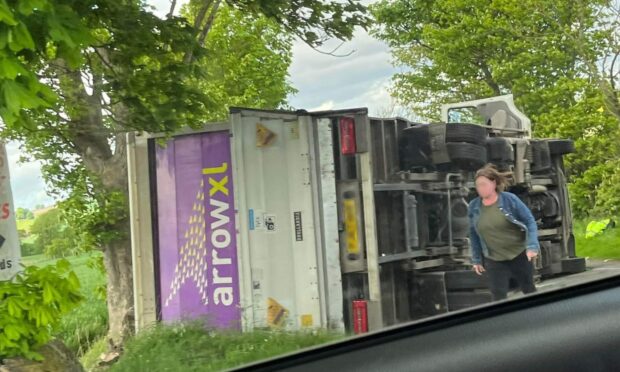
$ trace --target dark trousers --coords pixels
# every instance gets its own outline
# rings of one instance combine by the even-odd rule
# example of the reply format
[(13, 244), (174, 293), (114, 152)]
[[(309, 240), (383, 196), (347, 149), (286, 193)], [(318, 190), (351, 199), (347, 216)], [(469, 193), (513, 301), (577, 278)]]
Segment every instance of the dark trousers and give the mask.
[(501, 300), (506, 298), (509, 290), (510, 280), (512, 277), (516, 282), (524, 294), (536, 292), (536, 288), (534, 284), (533, 273), (533, 264), (527, 259), (526, 252), (524, 251), (513, 259), (504, 261), (494, 261), (485, 257), (484, 265), (489, 281), (489, 287), (494, 300)]

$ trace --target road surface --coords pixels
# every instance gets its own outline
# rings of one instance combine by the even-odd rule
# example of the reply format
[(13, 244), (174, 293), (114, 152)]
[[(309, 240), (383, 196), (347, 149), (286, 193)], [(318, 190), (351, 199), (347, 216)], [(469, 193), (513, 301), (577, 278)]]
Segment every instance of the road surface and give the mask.
[(545, 280), (537, 284), (537, 289), (540, 291), (553, 290), (569, 286), (573, 286), (579, 284), (611, 276), (620, 275), (620, 260), (595, 260), (587, 259), (586, 264), (586, 271), (581, 273), (563, 276)]

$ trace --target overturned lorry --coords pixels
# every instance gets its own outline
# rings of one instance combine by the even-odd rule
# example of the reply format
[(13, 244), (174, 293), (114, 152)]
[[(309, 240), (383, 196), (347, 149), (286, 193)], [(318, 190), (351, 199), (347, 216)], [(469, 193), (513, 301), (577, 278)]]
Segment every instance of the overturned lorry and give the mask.
[[(484, 277), (477, 276), (470, 270), (467, 205), (475, 195), (473, 175), (476, 170), (488, 162), (514, 174), (510, 190), (527, 204), (537, 221), (542, 254), (536, 262), (537, 276), (546, 277), (585, 271), (585, 260), (576, 256), (563, 156), (575, 150), (572, 141), (564, 139), (532, 139), (530, 120), (516, 108), (510, 95), (443, 106), (442, 123), (422, 124), (399, 118), (370, 118), (365, 109), (312, 112), (269, 111), (233, 108), (228, 122), (206, 124), (201, 130), (181, 132), (171, 137), (133, 132), (128, 137), (136, 325), (139, 330), (154, 322), (202, 318), (215, 327), (243, 329), (274, 327), (287, 329), (324, 328), (352, 332), (362, 332), (492, 301)], [(462, 122), (478, 120), (478, 124)]]

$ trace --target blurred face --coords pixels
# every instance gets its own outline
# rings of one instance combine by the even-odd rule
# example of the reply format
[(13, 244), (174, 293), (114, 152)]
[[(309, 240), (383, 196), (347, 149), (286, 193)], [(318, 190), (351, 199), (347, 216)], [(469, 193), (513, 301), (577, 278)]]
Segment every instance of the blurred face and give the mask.
[(489, 198), (493, 196), (497, 193), (496, 190), (497, 185), (495, 181), (489, 179), (483, 176), (479, 176), (475, 181), (476, 190), (479, 196), (484, 199)]

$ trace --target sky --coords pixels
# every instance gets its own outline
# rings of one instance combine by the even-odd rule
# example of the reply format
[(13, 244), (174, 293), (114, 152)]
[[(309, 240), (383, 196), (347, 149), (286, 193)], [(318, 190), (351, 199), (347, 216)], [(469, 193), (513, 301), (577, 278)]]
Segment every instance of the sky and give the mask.
[[(322, 110), (367, 107), (371, 115), (381, 115), (393, 105), (388, 90), (391, 78), (397, 71), (391, 64), (391, 58), (388, 45), (375, 39), (363, 30), (358, 30), (351, 41), (345, 43), (338, 49), (337, 54), (345, 55), (352, 52), (348, 57), (337, 57), (321, 54), (299, 41), (295, 42), (293, 49), (293, 59), (289, 70), (291, 83), (299, 92), (288, 99), (290, 105), (298, 109), (315, 110)], [(45, 185), (40, 172), (40, 165), (35, 162), (24, 164), (17, 163), (21, 153), (17, 143), (7, 143), (7, 150), (9, 161), (11, 182), (15, 207), (33, 209), (37, 205), (50, 206), (55, 201), (45, 193)], [(155, 7), (161, 16), (168, 12), (170, 0), (150, 0), (149, 3)], [(328, 44), (320, 50), (330, 51), (340, 42)], [(374, 1), (362, 1), (367, 4)]]

